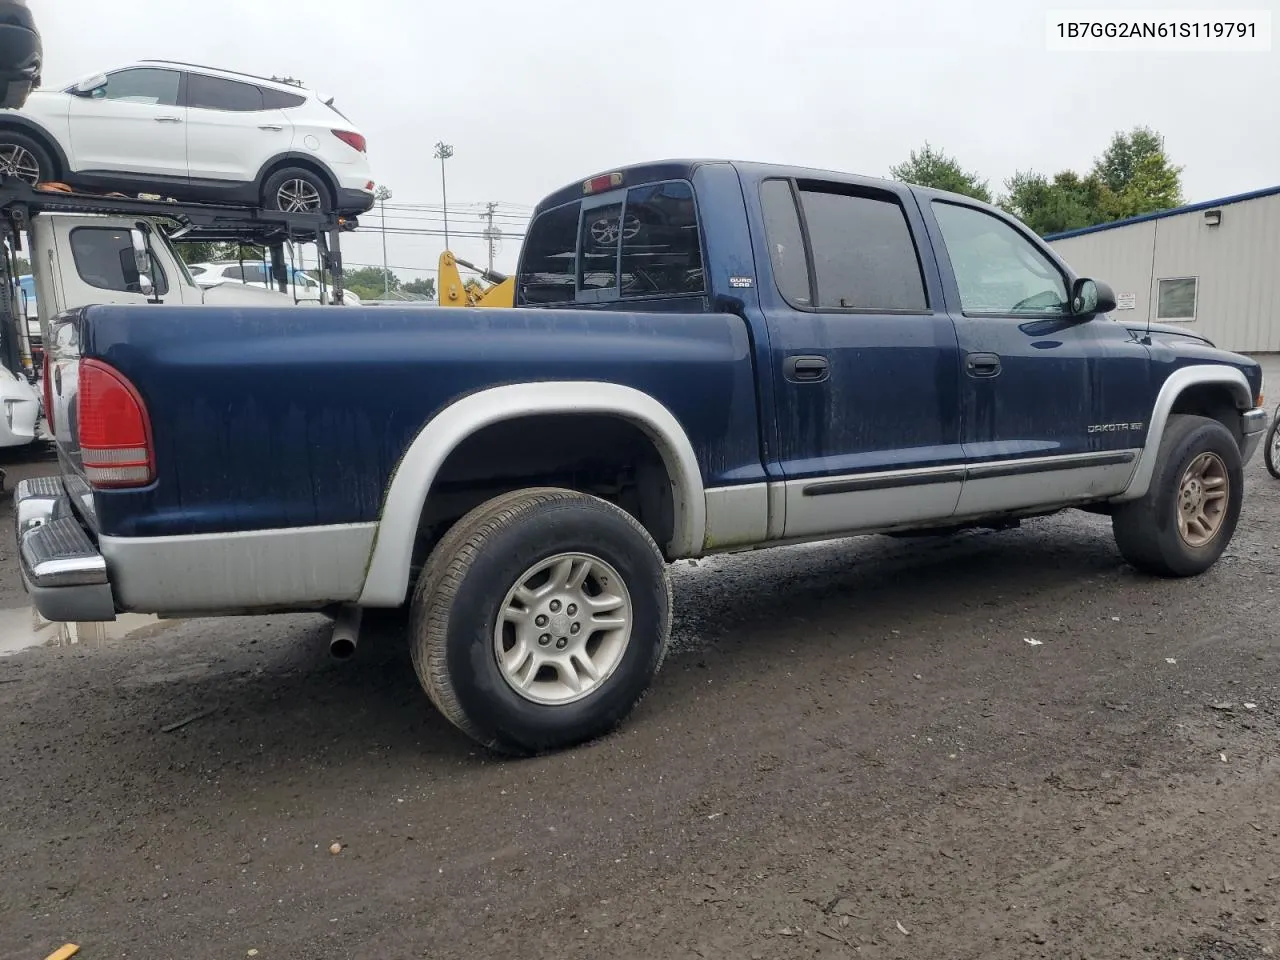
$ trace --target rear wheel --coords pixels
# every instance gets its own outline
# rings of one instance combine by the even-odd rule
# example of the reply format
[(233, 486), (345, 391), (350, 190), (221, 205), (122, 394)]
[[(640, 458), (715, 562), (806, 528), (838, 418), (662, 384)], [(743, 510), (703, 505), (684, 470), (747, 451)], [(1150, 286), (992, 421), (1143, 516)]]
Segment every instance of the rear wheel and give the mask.
[(568, 490), (545, 488), (513, 492), (481, 505), (457, 523), (436, 548), (421, 575), (412, 603), (411, 644), (416, 673), (434, 704), (462, 731), (498, 753), (528, 754), (571, 746), (608, 733), (628, 714), (645, 691), (663, 659), (670, 630), (671, 596), (665, 563), (654, 541), (634, 518), (609, 502)]
[(262, 204), (267, 209), (293, 213), (326, 213), (332, 211), (333, 205), (328, 184), (317, 174), (304, 168), (286, 168), (273, 173), (264, 184), (262, 194)]
[(55, 167), (49, 152), (45, 146), (29, 135), (12, 129), (0, 130), (0, 176), (16, 179), (31, 185), (55, 179)]
[(1278, 409), (1268, 432), (1264, 449), (1264, 457), (1267, 470), (1274, 477), (1280, 480), (1280, 409)]
[(1136, 568), (1155, 575), (1179, 577), (1197, 575), (1212, 566), (1230, 543), (1239, 517), (1243, 495), (1243, 473), (1240, 452), (1233, 435), (1218, 421), (1199, 416), (1174, 414), (1167, 423), (1148, 493), (1143, 498), (1116, 506), (1113, 516), (1113, 530), (1122, 555)]

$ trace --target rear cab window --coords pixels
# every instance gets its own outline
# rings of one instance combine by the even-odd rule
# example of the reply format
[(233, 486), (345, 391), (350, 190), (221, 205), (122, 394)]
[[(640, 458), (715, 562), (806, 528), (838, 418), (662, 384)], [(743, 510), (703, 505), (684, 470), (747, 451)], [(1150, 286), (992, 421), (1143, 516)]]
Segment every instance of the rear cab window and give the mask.
[(702, 242), (692, 185), (686, 180), (668, 180), (638, 185), (554, 207), (536, 216), (526, 238), (517, 283), (518, 306), (700, 297), (706, 292)]
[[(70, 231), (69, 243), (77, 273), (82, 281), (95, 288), (141, 295), (140, 278), (135, 265), (131, 234), (128, 230), (102, 227), (76, 227)], [(168, 293), (168, 281), (153, 254), (151, 260), (151, 278), (158, 296)]]
[(919, 314), (930, 311), (920, 257), (905, 213), (896, 195), (834, 183), (769, 179), (762, 182), (760, 193), (770, 257), (776, 285), (787, 304), (802, 310)]

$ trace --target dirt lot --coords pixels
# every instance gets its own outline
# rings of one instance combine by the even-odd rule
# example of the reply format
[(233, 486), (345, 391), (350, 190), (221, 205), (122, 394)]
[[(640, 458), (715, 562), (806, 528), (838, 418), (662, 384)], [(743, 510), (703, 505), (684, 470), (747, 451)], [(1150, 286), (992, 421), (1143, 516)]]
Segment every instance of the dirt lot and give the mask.
[[(677, 568), (677, 648), (647, 699), (618, 734), (584, 749), (523, 762), (498, 762), (477, 751), (430, 710), (391, 623), (374, 624), (352, 663), (327, 661), (325, 620), (309, 617), (193, 621), (148, 627), (123, 639), (39, 647), (0, 660), (0, 958), (42, 958), (68, 940), (87, 958), (506, 958), (1074, 958), (1252, 958), (1280, 954), (1280, 665), (1276, 586), (1280, 488), (1258, 459), (1248, 468), (1249, 494), (1236, 541), (1217, 568), (1197, 580), (1158, 583), (1121, 564), (1104, 519), (1074, 513), (1009, 531), (918, 543), (877, 538), (707, 561)], [(18, 607), (11, 537), (0, 536), (0, 601)]]

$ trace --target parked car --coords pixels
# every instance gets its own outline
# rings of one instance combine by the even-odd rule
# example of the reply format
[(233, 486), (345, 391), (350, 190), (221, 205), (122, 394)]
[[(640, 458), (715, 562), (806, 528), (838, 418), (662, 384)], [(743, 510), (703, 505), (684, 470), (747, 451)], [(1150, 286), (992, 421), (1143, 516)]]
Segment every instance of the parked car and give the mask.
[(23, 576), (42, 615), (52, 620), (111, 620), (119, 610), (180, 615), (326, 610), (336, 615), (333, 650), (350, 652), (363, 608), (409, 606), (412, 661), (425, 691), (446, 718), (484, 745), (516, 754), (572, 745), (612, 729), (641, 697), (664, 659), (673, 612), (668, 560), (868, 533), (911, 535), (977, 527), (1003, 528), (1072, 507), (1110, 516), (1119, 554), (1140, 571), (1177, 578), (1209, 570), (1230, 543), (1244, 499), (1243, 469), (1267, 427), (1260, 365), (1188, 330), (1134, 329), (1104, 319), (1116, 299), (1106, 283), (1078, 276), (1035, 234), (999, 208), (955, 194), (841, 173), (749, 163), (668, 161), (620, 169), (568, 185), (535, 208), (517, 270), (515, 309), (435, 308), (427, 324), (420, 309), (383, 307), (371, 318), (326, 308), (180, 310), (161, 306), (93, 306), (58, 319), (51, 339), (50, 418), (61, 452), (61, 482), (16, 490)]
[(12, 372), (0, 365), (0, 448), (29, 444), (37, 438), (37, 428), (40, 412), (40, 402), (39, 395), (26, 377)]
[[(278, 290), (269, 273), (269, 266), (261, 261), (220, 261), (190, 265), (189, 269), (197, 284), (203, 287), (224, 283), (238, 283), (273, 290)], [(330, 303), (331, 289), (327, 283), (323, 291), (320, 282), (300, 268), (294, 267), (291, 274), (290, 295), (300, 302)], [(348, 290), (343, 291), (343, 304), (349, 306), (361, 306), (360, 297)]]
[(36, 90), (21, 111), (0, 114), (0, 157), (9, 173), (27, 182), (60, 181), (78, 189), (161, 194), (180, 200), (259, 204), (268, 209), (359, 214), (372, 207), (374, 184), (363, 134), (329, 101), (298, 85), (172, 61), (147, 60), (88, 77), (60, 90)]
[[(0, 109), (20, 108), (25, 104), (30, 94), (41, 82), (42, 56), (42, 40), (26, 0), (0, 0)], [(0, 147), (0, 170), (4, 170), (11, 160)]]

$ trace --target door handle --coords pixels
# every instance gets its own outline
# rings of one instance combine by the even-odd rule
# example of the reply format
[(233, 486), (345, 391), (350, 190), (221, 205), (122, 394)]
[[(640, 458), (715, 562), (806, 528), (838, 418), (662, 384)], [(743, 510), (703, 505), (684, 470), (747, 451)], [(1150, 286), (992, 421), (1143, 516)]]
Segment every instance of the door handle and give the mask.
[(976, 378), (989, 378), (997, 376), (1001, 371), (1001, 358), (995, 353), (971, 353), (966, 355), (966, 371), (969, 376)]
[(156, 122), (169, 123), (177, 123), (181, 122), (181, 118), (177, 116), (169, 116), (159, 116), (155, 117)]
[(827, 358), (820, 356), (791, 356), (786, 359), (784, 366), (784, 376), (790, 381), (800, 383), (810, 383), (823, 382), (829, 378), (829, 364)]
[(280, 131), (284, 128), (280, 125), (276, 124), (265, 124), (259, 126), (259, 129), (266, 131)]

